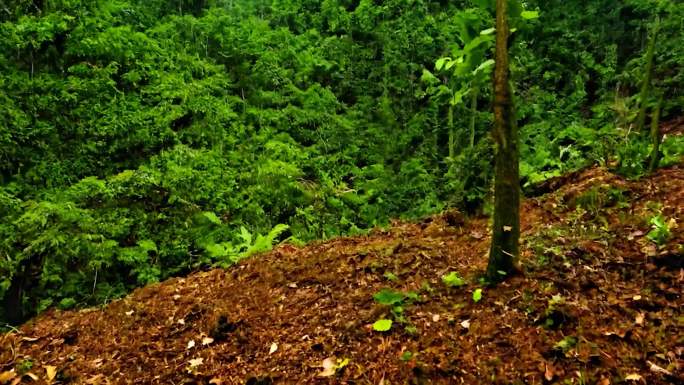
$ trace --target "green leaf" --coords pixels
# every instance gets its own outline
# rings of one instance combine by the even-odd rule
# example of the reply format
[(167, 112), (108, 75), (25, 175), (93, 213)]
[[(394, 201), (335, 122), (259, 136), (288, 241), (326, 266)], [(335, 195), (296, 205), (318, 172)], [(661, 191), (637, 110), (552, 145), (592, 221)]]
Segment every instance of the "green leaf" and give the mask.
[(443, 57), (438, 59), (435, 64), (435, 69), (439, 71), (440, 70), (443, 68), (447, 60), (449, 60), (451, 59), (447, 57)]
[(495, 62), (493, 59), (489, 59), (479, 65), (473, 72), (475, 74), (481, 71), (487, 70), (495, 64)]
[(372, 297), (376, 300), (375, 301), (381, 304), (389, 306), (399, 304), (403, 301), (405, 297), (404, 293), (399, 292), (389, 289), (383, 289), (376, 294)]
[(380, 319), (373, 324), (373, 329), (374, 331), (383, 332), (389, 331), (391, 329), (393, 322), (392, 320), (384, 319)]
[(157, 252), (157, 247), (154, 241), (150, 240), (141, 240), (137, 242), (137, 245), (146, 252), (153, 251)]
[(576, 345), (578, 341), (576, 337), (572, 336), (567, 336), (561, 340), (554, 345), (554, 349), (559, 350), (566, 352), (572, 348)]
[(444, 284), (450, 287), (458, 287), (462, 286), (466, 284), (465, 280), (459, 276), (460, 275), (456, 272), (450, 272), (449, 274), (442, 276), (442, 280)]
[(473, 293), (472, 298), (475, 303), (479, 302), (482, 298), (482, 290), (483, 289), (479, 288), (473, 291)]
[(493, 34), (496, 30), (496, 28), (488, 28), (490, 29), (486, 29), (480, 32), (480, 35), (489, 35)]
[(524, 19), (528, 20), (535, 19), (539, 18), (539, 12), (537, 11), (524, 11), (522, 12), (521, 13), (521, 17)]
[(429, 84), (439, 83), (439, 79), (432, 74), (431, 72), (426, 69), (423, 69), (423, 72), (421, 77), (421, 81), (422, 81)]
[(468, 92), (468, 88), (464, 88), (459, 90), (455, 92), (454, 93), (450, 101), (451, 105), (455, 106), (460, 104), (464, 101), (463, 100), (464, 95)]
[(203, 212), (202, 215), (205, 218), (210, 222), (217, 225), (221, 225), (222, 223), (215, 213), (207, 211), (208, 212)]

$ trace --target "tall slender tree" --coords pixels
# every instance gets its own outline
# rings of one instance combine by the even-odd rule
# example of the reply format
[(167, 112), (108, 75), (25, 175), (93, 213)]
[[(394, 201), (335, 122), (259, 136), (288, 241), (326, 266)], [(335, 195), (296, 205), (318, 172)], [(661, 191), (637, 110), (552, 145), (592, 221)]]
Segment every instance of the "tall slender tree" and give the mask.
[(644, 78), (643, 76), (641, 87), (639, 102), (639, 111), (636, 124), (637, 125), (636, 130), (640, 133), (644, 131), (646, 117), (647, 103), (649, 97), (654, 64), (655, 52), (660, 25), (660, 18), (656, 17), (655, 23), (651, 32), (645, 59), (645, 66), (643, 72)]
[(519, 166), (518, 133), (509, 78), (508, 40), (509, 34), (508, 15), (508, 0), (496, 0), (496, 37), (494, 83), (494, 117), (493, 136), (495, 143), (495, 201), (492, 239), (487, 273), (488, 279), (492, 282), (497, 282), (515, 270), (519, 249), (520, 222), (519, 215), (520, 194), (519, 179)]

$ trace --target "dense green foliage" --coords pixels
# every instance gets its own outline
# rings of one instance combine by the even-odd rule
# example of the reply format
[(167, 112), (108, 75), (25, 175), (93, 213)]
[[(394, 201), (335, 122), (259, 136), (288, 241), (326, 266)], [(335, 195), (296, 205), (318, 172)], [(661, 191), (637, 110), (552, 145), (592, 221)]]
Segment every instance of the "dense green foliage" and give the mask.
[[(486, 70), (493, 55), (482, 30), (493, 27), (491, 1), (371, 0), (9, 0), (0, 5), (0, 298), (5, 297), (4, 318), (14, 318), (18, 306), (29, 314), (57, 304), (66, 307), (104, 302), (138, 286), (214, 264), (227, 265), (288, 237), (294, 242), (358, 233), (397, 217), (414, 218), (450, 207), (479, 210), (488, 199), (492, 177), (491, 120), (491, 85)], [(526, 9), (539, 11), (539, 19), (523, 24), (513, 35), (511, 65), (520, 129), (522, 186), (595, 162), (604, 163), (633, 178), (645, 173), (648, 165), (648, 134), (631, 131), (641, 101), (652, 107), (662, 95), (661, 121), (682, 115), (684, 100), (682, 25), (684, 6), (673, 1), (527, 0)], [(639, 101), (648, 35), (657, 16), (661, 19), (648, 100)], [(678, 161), (683, 151), (681, 139), (666, 136), (662, 145), (662, 165)]]

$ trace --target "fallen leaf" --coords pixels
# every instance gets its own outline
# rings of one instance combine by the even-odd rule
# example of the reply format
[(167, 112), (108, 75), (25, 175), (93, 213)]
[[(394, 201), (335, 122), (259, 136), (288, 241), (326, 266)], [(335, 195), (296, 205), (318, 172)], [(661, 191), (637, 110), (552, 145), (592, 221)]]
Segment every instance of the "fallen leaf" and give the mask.
[(278, 350), (278, 345), (276, 343), (272, 343), (270, 347), (269, 354), (273, 354), (274, 353)]
[(28, 372), (24, 374), (24, 376), (28, 376), (30, 378), (34, 381), (38, 381), (39, 379), (40, 378), (36, 375), (30, 372)]
[(657, 250), (655, 245), (646, 245), (648, 246), (644, 246), (641, 250), (645, 255), (649, 257), (653, 257), (657, 255)]
[(640, 375), (636, 373), (634, 373), (627, 375), (625, 378), (625, 380), (630, 381), (639, 381), (643, 380), (643, 377)]
[(324, 369), (317, 375), (320, 377), (329, 377), (335, 374), (339, 370), (343, 368), (349, 364), (350, 360), (346, 358), (340, 361), (336, 357), (332, 356), (327, 358), (322, 362), (321, 367)]
[(320, 377), (328, 377), (334, 375), (336, 371), (336, 363), (337, 359), (334, 357), (329, 357), (325, 359), (322, 362), (321, 367), (324, 369), (317, 375)]
[(644, 320), (645, 316), (644, 313), (638, 313), (635, 319), (635, 323), (638, 325), (642, 325), (644, 324)]
[(0, 373), (0, 383), (4, 383), (8, 382), (17, 376), (14, 369)]
[(671, 372), (649, 361), (646, 362), (649, 364), (649, 368), (652, 372), (660, 374), (663, 374), (667, 376), (671, 376), (675, 375)]
[(506, 232), (511, 232), (513, 228), (510, 226), (503, 226), (503, 231)]
[(214, 339), (210, 337), (204, 337), (201, 342), (203, 346), (204, 345), (208, 345), (214, 342)]
[(642, 298), (641, 295), (635, 295), (634, 297), (633, 295), (633, 300), (636, 301), (642, 300), (640, 299)]
[(469, 329), (470, 325), (470, 321), (471, 320), (467, 319), (465, 320), (460, 323), (461, 327), (463, 327), (465, 329)]
[(46, 372), (46, 378), (48, 382), (52, 382), (55, 379), (56, 375), (56, 367), (54, 366), (47, 366), (46, 364), (45, 368)]
[(193, 349), (191, 348), (195, 347), (195, 342), (194, 340), (190, 340), (187, 345), (187, 349)]
[(91, 378), (86, 381), (86, 384), (95, 385), (99, 384), (101, 379), (105, 376), (101, 374), (99, 374)]
[(610, 385), (610, 380), (608, 378), (604, 377), (602, 377), (597, 383), (596, 385)]
[(214, 385), (222, 385), (224, 381), (218, 378), (212, 378), (209, 382), (209, 384)]
[(130, 316), (134, 314), (134, 310), (131, 310), (124, 313), (128, 316)]
[(200, 358), (197, 358), (189, 360), (189, 366), (192, 368), (199, 366), (203, 364), (203, 358), (199, 357)]
[(181, 295), (177, 294), (175, 294), (172, 298), (175, 300), (177, 300), (181, 298)]
[(432, 321), (434, 322), (438, 322), (440, 318), (440, 315), (436, 314), (434, 316), (433, 314)]
[(552, 381), (555, 375), (553, 366), (552, 365), (550, 366), (547, 364), (545, 364), (545, 371), (544, 375), (546, 380), (550, 382), (551, 381)]

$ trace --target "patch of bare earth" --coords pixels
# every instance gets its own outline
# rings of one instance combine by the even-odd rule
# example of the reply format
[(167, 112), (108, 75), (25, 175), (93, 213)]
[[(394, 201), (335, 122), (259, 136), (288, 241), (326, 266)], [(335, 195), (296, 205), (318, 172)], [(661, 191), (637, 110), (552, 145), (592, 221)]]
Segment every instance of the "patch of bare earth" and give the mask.
[[(300, 248), (284, 245), (227, 270), (213, 270), (148, 286), (101, 308), (67, 312), (49, 311), (13, 332), (0, 336), (0, 382), (99, 384), (477, 384), (683, 384), (684, 324), (682, 293), (684, 274), (682, 262), (684, 191), (684, 169), (675, 166), (638, 181), (626, 181), (599, 168), (578, 173), (542, 197), (526, 200), (523, 209), (523, 248), (520, 274), (492, 289), (479, 284), (477, 275), (485, 269), (489, 238), (486, 218), (461, 219), (453, 212), (416, 223), (395, 223), (389, 231), (377, 230), (368, 236), (336, 239)], [(403, 304), (403, 319), (373, 300), (373, 295), (385, 287), (419, 296)], [(660, 247), (648, 238), (651, 217), (661, 213), (671, 234)], [(440, 278), (453, 270), (468, 280), (465, 286), (449, 289)], [(373, 332), (371, 325), (380, 318), (395, 319), (390, 332)], [(32, 363), (27, 375), (19, 376), (16, 370), (25, 360)], [(473, 302), (473, 290), (483, 288), (482, 300)]]

